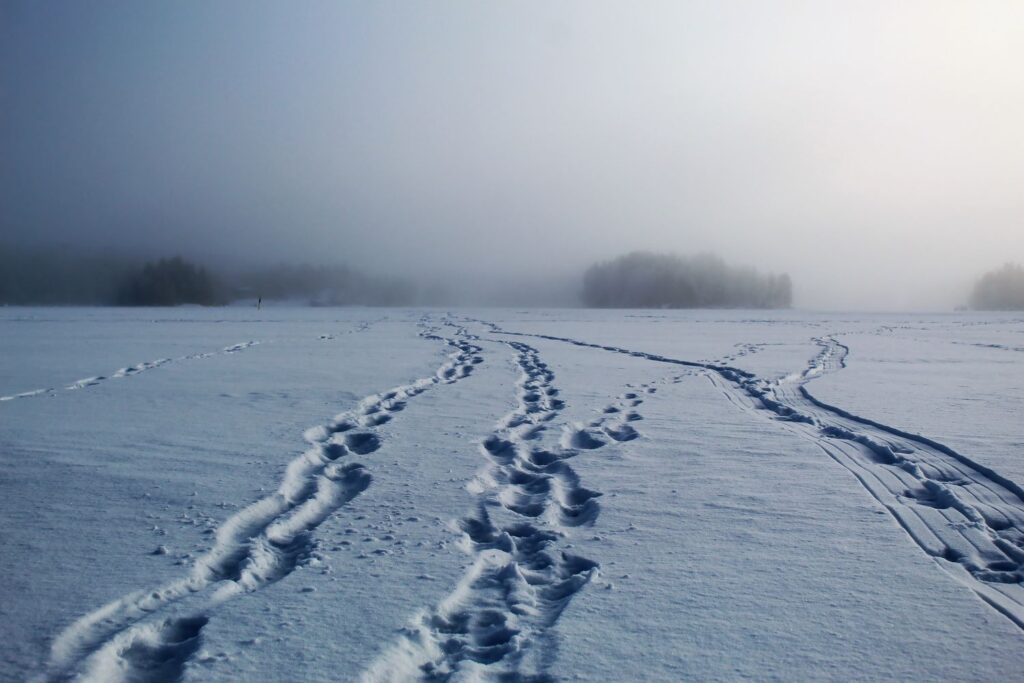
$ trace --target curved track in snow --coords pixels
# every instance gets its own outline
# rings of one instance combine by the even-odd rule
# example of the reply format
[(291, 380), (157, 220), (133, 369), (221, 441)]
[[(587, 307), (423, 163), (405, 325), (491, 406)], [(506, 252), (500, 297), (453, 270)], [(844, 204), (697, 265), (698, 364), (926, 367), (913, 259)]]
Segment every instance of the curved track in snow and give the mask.
[(76, 620), (55, 638), (41, 681), (77, 680), (92, 681), (176, 681), (187, 663), (199, 648), (202, 630), (222, 602), (281, 580), (309, 559), (316, 545), (312, 532), (335, 511), (367, 488), (372, 480), (366, 467), (347, 458), (373, 453), (382, 445), (378, 428), (404, 409), (408, 400), (437, 385), (454, 383), (470, 375), (475, 365), (482, 361), (481, 348), (459, 327), (453, 337), (443, 337), (431, 328), (420, 333), (424, 338), (441, 342), (452, 350), (434, 375), (364, 398), (355, 408), (303, 433), (309, 448), (289, 463), (276, 492), (247, 506), (219, 526), (212, 548), (194, 562), (186, 576), (161, 586), (132, 592)]
[(573, 458), (614, 441), (630, 441), (639, 435), (631, 424), (641, 418), (634, 408), (644, 401), (635, 393), (626, 393), (589, 423), (562, 426), (555, 448), (540, 444), (564, 406), (554, 382), (555, 375), (533, 347), (519, 342), (504, 342), (513, 350), (520, 375), (516, 385), (517, 405), (479, 445), (486, 464), (467, 488), (477, 497), (476, 510), (459, 521), (464, 549), (474, 560), (457, 586), (436, 608), (417, 615), (396, 644), (379, 656), (362, 677), (363, 683), (448, 680), (538, 681), (551, 679), (545, 673), (552, 648), (543, 646), (551, 636), (550, 630), (574, 596), (600, 571), (597, 561), (567, 552), (570, 530), (592, 525), (600, 512), (600, 492), (586, 488), (570, 464)]
[(123, 367), (107, 375), (99, 375), (81, 379), (59, 388), (55, 387), (28, 391), (12, 395), (0, 396), (0, 402), (45, 395), (51, 395), (61, 391), (72, 391), (95, 386), (110, 380), (115, 380), (133, 376), (168, 364), (208, 358), (218, 355), (233, 354), (261, 343), (258, 341), (252, 340), (231, 345), (215, 351), (191, 354), (174, 358), (162, 358)]
[[(638, 439), (639, 408), (654, 385), (632, 386), (587, 423), (560, 424), (564, 405), (551, 368), (533, 345), (501, 338), (485, 342), (505, 345), (512, 353), (518, 374), (515, 385), (516, 405), (478, 444), (483, 466), (467, 487), (476, 505), (456, 523), (470, 565), (442, 602), (414, 615), (399, 637), (362, 674), (363, 683), (448, 680), (549, 681), (558, 620), (576, 595), (600, 574), (600, 557), (585, 557), (572, 550), (573, 535), (598, 521), (603, 493), (586, 486), (572, 464), (592, 450)], [(75, 621), (56, 637), (40, 681), (177, 681), (201, 646), (204, 628), (223, 603), (283, 579), (315, 556), (317, 527), (372, 484), (370, 469), (353, 459), (373, 454), (384, 445), (383, 426), (400, 416), (408, 401), (435, 386), (461, 381), (483, 360), (483, 341), (449, 318), (436, 327), (424, 317), (420, 336), (448, 347), (449, 355), (433, 375), (362, 399), (356, 407), (304, 432), (307, 450), (290, 462), (276, 491), (234, 514), (218, 527), (211, 548), (174, 581), (123, 596)], [(832, 337), (815, 338), (820, 351), (801, 371), (771, 381), (727, 363), (761, 350), (763, 344), (740, 345), (721, 361), (692, 361), (557, 336), (506, 331), (491, 323), (478, 320), (495, 334), (555, 341), (687, 368), (686, 374), (702, 375), (735, 406), (757, 419), (767, 419), (814, 444), (853, 476), (938, 566), (1024, 630), (1024, 489), (995, 471), (934, 440), (862, 417), (816, 399), (808, 390), (809, 382), (843, 368), (850, 349)], [(164, 359), (114, 372), (109, 378), (126, 377), (173, 361)], [(240, 351), (254, 342), (176, 360)], [(65, 389), (89, 386), (107, 378), (89, 378)]]
[(726, 365), (690, 361), (564, 337), (504, 331), (495, 324), (487, 324), (494, 333), (551, 340), (623, 354), (652, 361), (703, 369), (711, 380), (738, 408), (776, 420), (815, 444), (857, 478), (867, 491), (889, 512), (914, 542), (944, 570), (1024, 630), (1024, 489), (1006, 477), (937, 441), (856, 415), (816, 399), (805, 386), (814, 379), (844, 367), (849, 348), (830, 337), (814, 340), (822, 349), (803, 372), (770, 382), (750, 372)]
[[(224, 347), (215, 351), (201, 352), (170, 358), (161, 358), (123, 367), (107, 375), (99, 375), (83, 378), (61, 387), (54, 387), (31, 390), (9, 395), (0, 396), (0, 402), (47, 395), (53, 395), (61, 391), (72, 391), (96, 386), (110, 380), (124, 379), (165, 365), (209, 358), (220, 355), (231, 355), (263, 343), (257, 340), (249, 340)], [(322, 334), (317, 337), (321, 340), (334, 340), (345, 334), (363, 333), (382, 320), (360, 322), (357, 326), (341, 334)]]

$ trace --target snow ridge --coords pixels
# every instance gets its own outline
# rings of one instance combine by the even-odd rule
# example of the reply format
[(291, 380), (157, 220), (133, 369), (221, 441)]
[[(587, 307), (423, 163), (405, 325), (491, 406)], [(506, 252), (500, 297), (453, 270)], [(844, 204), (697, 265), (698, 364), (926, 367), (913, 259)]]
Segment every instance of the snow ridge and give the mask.
[(601, 417), (586, 424), (565, 425), (558, 448), (546, 449), (538, 443), (565, 405), (553, 383), (555, 375), (533, 347), (517, 342), (505, 342), (514, 352), (520, 375), (516, 385), (518, 406), (498, 422), (495, 431), (479, 445), (487, 464), (467, 487), (479, 500), (474, 512), (457, 522), (463, 534), (462, 546), (474, 561), (453, 592), (431, 611), (416, 615), (397, 643), (380, 655), (360, 678), (364, 683), (431, 680), (549, 680), (544, 673), (551, 648), (537, 646), (552, 637), (549, 631), (574, 596), (599, 572), (598, 562), (565, 551), (566, 539), (573, 528), (592, 525), (598, 516), (600, 492), (585, 488), (568, 461), (582, 452), (602, 447), (611, 439), (628, 442), (639, 435), (629, 423), (642, 418), (632, 409), (644, 400), (630, 392), (604, 410)]
[(765, 413), (815, 444), (857, 478), (867, 491), (891, 514), (912, 540), (950, 575), (1024, 630), (1024, 489), (995, 471), (936, 441), (856, 415), (813, 398), (805, 385), (815, 378), (843, 369), (850, 348), (828, 336), (813, 340), (822, 349), (803, 371), (775, 381), (766, 381), (749, 372), (729, 366), (695, 362), (548, 335), (507, 332), (492, 324), (491, 330), (497, 333), (540, 338), (611, 351), (659, 362), (705, 369), (711, 382), (742, 410)]
[[(381, 440), (375, 429), (404, 409), (407, 400), (437, 385), (453, 383), (470, 375), (474, 366), (482, 361), (482, 348), (471, 342), (472, 336), (457, 327), (455, 337), (440, 337), (434, 329), (425, 329), (420, 336), (446, 344), (451, 350), (435, 374), (363, 399), (355, 408), (303, 433), (310, 448), (289, 463), (277, 491), (239, 511), (218, 527), (212, 549), (195, 561), (187, 576), (158, 587), (132, 592), (78, 619), (55, 638), (45, 670), (36, 680), (133, 681), (174, 681), (180, 678), (187, 663), (199, 648), (202, 629), (219, 604), (282, 579), (310, 558), (316, 546), (312, 532), (335, 511), (368, 487), (372, 478), (363, 464), (339, 462), (350, 454), (367, 455), (379, 449)], [(186, 599), (200, 607), (171, 613), (171, 606)]]

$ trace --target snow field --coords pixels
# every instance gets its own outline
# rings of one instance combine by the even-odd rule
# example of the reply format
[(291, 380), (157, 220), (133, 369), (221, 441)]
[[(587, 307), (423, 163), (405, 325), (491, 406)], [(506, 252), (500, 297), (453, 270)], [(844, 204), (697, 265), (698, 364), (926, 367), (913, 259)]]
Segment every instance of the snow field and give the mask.
[[(249, 311), (195, 311), (167, 314), (49, 311), (0, 319), (11, 333), (2, 343), (30, 362), (0, 361), (10, 372), (2, 382), (5, 557), (2, 673), (41, 680), (624, 680), (737, 679), (869, 680), (922, 677), (1003, 680), (1016, 676), (1024, 626), (1024, 494), (1019, 487), (1020, 340), (1024, 323), (1007, 316), (832, 316), (796, 313), (539, 311), (268, 311), (264, 321)], [(62, 347), (61, 375), (32, 367), (31, 339), (69, 326), (76, 315), (92, 341), (49, 340), (45, 354)], [(110, 356), (125, 329), (132, 346), (159, 361), (117, 363)]]

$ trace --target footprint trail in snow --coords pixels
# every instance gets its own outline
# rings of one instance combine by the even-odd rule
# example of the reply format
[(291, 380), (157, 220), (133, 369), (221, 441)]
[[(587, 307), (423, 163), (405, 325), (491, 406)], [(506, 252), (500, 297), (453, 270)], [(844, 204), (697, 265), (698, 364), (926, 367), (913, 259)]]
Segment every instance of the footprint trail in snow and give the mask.
[(108, 380), (115, 380), (133, 376), (168, 364), (208, 358), (218, 355), (227, 354), (233, 354), (259, 344), (259, 341), (248, 341), (225, 347), (217, 351), (191, 354), (175, 358), (163, 358), (144, 362), (121, 368), (109, 375), (101, 375), (80, 379), (61, 388), (38, 389), (0, 397), (0, 402), (10, 401), (15, 399), (54, 394), (61, 390), (68, 391), (78, 390), (98, 385)]
[(830, 457), (853, 474), (864, 488), (888, 511), (914, 542), (946, 572), (1024, 630), (1024, 489), (999, 473), (936, 441), (856, 415), (816, 399), (805, 387), (811, 380), (843, 368), (850, 348), (827, 336), (815, 340), (822, 350), (804, 371), (770, 382), (748, 371), (725, 365), (690, 361), (563, 337), (505, 331), (496, 325), (487, 324), (493, 333), (552, 340), (707, 371), (708, 379), (738, 407), (753, 414), (766, 414), (818, 446)]
[(278, 491), (241, 510), (218, 527), (213, 547), (194, 562), (186, 576), (158, 587), (132, 592), (78, 619), (53, 640), (51, 656), (38, 680), (133, 681), (175, 681), (181, 676), (187, 663), (199, 648), (202, 629), (223, 602), (281, 580), (310, 558), (317, 544), (311, 533), (330, 515), (369, 486), (371, 479), (366, 466), (348, 461), (347, 455), (370, 455), (382, 445), (376, 429), (404, 409), (408, 400), (437, 385), (453, 383), (470, 375), (475, 365), (483, 361), (482, 350), (461, 327), (453, 337), (445, 337), (428, 328), (420, 336), (441, 342), (452, 349), (435, 374), (363, 399), (356, 408), (304, 433), (309, 448), (288, 464)]
[(518, 405), (479, 446), (487, 463), (467, 488), (479, 499), (475, 512), (458, 521), (464, 549), (474, 560), (454, 591), (434, 609), (416, 616), (397, 642), (382, 654), (361, 677), (364, 682), (443, 680), (464, 676), (477, 680), (547, 680), (545, 673), (553, 648), (545, 647), (552, 626), (572, 599), (599, 571), (598, 562), (566, 551), (570, 529), (594, 524), (599, 512), (599, 492), (584, 487), (570, 464), (572, 458), (613, 441), (629, 441), (639, 436), (630, 423), (641, 419), (635, 408), (644, 400), (630, 392), (589, 423), (563, 426), (558, 447), (546, 448), (540, 444), (564, 405), (553, 382), (554, 374), (535, 349), (521, 342), (505, 342), (514, 352), (520, 375), (516, 385)]
[[(100, 375), (83, 378), (62, 387), (55, 387), (32, 390), (10, 395), (0, 396), (0, 402), (46, 395), (53, 395), (60, 391), (72, 391), (95, 386), (110, 380), (122, 379), (128, 377), (169, 364), (174, 364), (186, 361), (199, 360), (221, 355), (234, 354), (262, 343), (256, 340), (250, 340), (245, 342), (237, 343), (215, 351), (196, 353), (173, 358), (163, 358), (139, 363), (134, 365), (123, 367), (108, 375)], [(367, 331), (376, 321), (363, 321), (353, 329), (347, 330), (346, 334), (351, 334)], [(332, 340), (338, 338), (339, 334), (320, 334), (319, 340)]]

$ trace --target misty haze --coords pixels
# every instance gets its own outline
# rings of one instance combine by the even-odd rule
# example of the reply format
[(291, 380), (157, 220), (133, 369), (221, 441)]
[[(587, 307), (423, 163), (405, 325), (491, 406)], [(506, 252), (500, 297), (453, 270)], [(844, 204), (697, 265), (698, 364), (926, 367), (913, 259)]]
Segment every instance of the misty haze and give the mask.
[(1024, 667), (1024, 189), (1024, 3), (939, 0), (814, 2), (792, 0), (484, 2), (2, 0), (0, 13), (0, 680), (149, 683), (343, 681), (398, 682), (1018, 680)]

